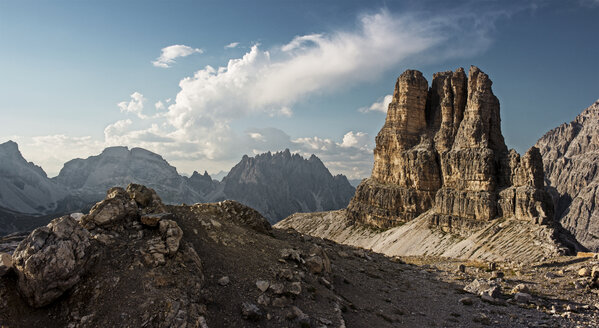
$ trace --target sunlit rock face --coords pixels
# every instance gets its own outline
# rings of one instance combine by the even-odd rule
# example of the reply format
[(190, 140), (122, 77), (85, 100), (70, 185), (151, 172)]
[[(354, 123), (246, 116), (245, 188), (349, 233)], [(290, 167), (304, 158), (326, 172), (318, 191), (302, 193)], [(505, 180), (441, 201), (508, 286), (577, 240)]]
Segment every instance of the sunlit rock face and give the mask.
[(389, 106), (385, 123), (376, 138), (375, 160), (371, 177), (360, 184), (348, 208), (348, 216), (355, 221), (382, 228), (391, 227), (410, 221), (429, 210), (431, 224), (453, 227), (472, 226), (499, 217), (515, 217), (540, 223), (545, 223), (554, 216), (550, 198), (543, 189), (543, 173), (542, 160), (538, 149), (533, 147), (522, 157), (512, 150), (508, 151), (501, 132), (500, 105), (491, 88), (492, 82), (486, 74), (472, 65), (467, 78), (463, 69), (434, 74), (431, 87), (419, 71), (407, 70), (397, 80), (392, 101)]

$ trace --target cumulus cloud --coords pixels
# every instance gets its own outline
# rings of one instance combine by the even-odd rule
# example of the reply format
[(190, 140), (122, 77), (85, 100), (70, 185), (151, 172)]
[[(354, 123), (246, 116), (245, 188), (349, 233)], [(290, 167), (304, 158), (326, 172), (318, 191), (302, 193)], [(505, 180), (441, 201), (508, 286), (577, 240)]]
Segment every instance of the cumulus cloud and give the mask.
[(143, 119), (147, 117), (142, 113), (144, 106), (145, 98), (142, 94), (138, 92), (134, 92), (134, 93), (130, 95), (131, 101), (124, 101), (117, 104), (121, 111), (121, 112), (130, 113), (136, 114), (139, 118)]
[[(184, 172), (192, 172), (201, 163), (210, 171), (220, 171), (227, 164), (235, 164), (244, 153), (289, 149), (307, 156), (313, 153), (320, 157), (332, 172), (347, 174), (351, 179), (368, 176), (372, 161), (373, 138), (362, 132), (350, 131), (336, 139), (313, 136), (292, 137), (278, 129), (255, 129), (241, 133), (231, 128), (232, 123), (247, 116), (292, 116), (296, 104), (309, 96), (331, 93), (347, 87), (375, 79), (391, 69), (426, 58), (439, 60), (472, 54), (488, 46), (487, 26), (492, 24), (492, 19), (479, 15), (455, 13), (437, 16), (414, 14), (395, 15), (384, 10), (373, 14), (360, 16), (355, 28), (297, 36), (285, 43), (268, 48), (255, 44), (241, 58), (232, 58), (222, 67), (205, 66), (179, 82), (180, 90), (172, 101), (168, 99), (153, 104), (158, 109), (165, 107), (165, 111), (151, 117), (143, 114), (145, 97), (136, 91), (129, 100), (117, 104), (122, 112), (134, 114), (143, 121), (121, 120), (105, 127), (103, 145), (125, 145), (142, 147), (161, 154)], [(203, 51), (182, 45), (175, 45), (162, 49), (162, 55), (153, 63), (159, 67), (169, 67), (179, 58)], [(388, 101), (387, 96), (368, 107), (367, 111), (385, 111)]]
[(389, 105), (391, 103), (392, 99), (393, 96), (390, 94), (385, 96), (381, 99), (378, 100), (380, 101), (375, 102), (368, 107), (364, 107), (359, 109), (359, 111), (364, 113), (369, 112), (379, 112), (386, 113)]
[(181, 57), (185, 57), (191, 55), (195, 53), (203, 53), (203, 50), (198, 48), (194, 48), (184, 45), (172, 45), (161, 49), (161, 55), (154, 61), (152, 63), (155, 67), (168, 68), (175, 63), (175, 59)]
[(161, 110), (165, 109), (165, 106), (163, 102), (161, 101), (157, 101), (154, 105), (156, 109), (157, 110)]
[[(471, 32), (474, 26), (480, 26), (480, 19), (458, 14), (434, 17), (414, 15), (394, 15), (384, 10), (377, 13), (360, 17), (356, 29), (297, 36), (284, 45), (265, 50), (256, 44), (240, 58), (231, 59), (226, 66), (216, 68), (209, 65), (180, 81), (180, 90), (173, 104), (169, 106), (166, 116), (170, 125), (176, 130), (179, 137), (185, 140), (201, 142), (207, 139), (227, 139), (229, 123), (246, 115), (290, 116), (293, 105), (308, 95), (332, 92), (347, 86), (374, 79), (386, 71), (409, 59), (419, 58), (428, 51), (443, 59), (452, 47), (462, 47), (472, 52), (477, 51), (486, 45), (486, 39), (481, 31)], [(380, 110), (382, 105), (372, 105), (373, 110)], [(218, 157), (222, 151), (215, 149), (213, 155)], [(211, 141), (211, 145), (219, 144)]]
[(239, 44), (239, 42), (233, 42), (229, 44), (224, 47), (224, 48), (228, 49), (226, 48), (236, 48)]

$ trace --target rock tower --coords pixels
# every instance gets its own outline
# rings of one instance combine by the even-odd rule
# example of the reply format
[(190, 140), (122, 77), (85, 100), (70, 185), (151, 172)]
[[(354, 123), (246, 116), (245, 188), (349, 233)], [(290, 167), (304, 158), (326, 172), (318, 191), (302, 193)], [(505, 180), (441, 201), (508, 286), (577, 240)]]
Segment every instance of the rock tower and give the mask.
[(451, 230), (477, 226), (492, 219), (514, 217), (542, 224), (553, 218), (553, 207), (550, 196), (543, 190), (543, 165), (539, 150), (533, 146), (522, 158), (515, 150), (508, 151), (501, 132), (500, 105), (491, 88), (492, 83), (487, 74), (472, 65), (467, 78), (463, 68), (434, 74), (431, 87), (420, 71), (407, 70), (397, 79), (392, 101), (389, 105), (385, 124), (377, 135), (372, 176), (361, 183), (348, 207), (348, 215), (351, 220), (382, 228), (392, 227), (410, 221), (426, 212), (432, 224)]

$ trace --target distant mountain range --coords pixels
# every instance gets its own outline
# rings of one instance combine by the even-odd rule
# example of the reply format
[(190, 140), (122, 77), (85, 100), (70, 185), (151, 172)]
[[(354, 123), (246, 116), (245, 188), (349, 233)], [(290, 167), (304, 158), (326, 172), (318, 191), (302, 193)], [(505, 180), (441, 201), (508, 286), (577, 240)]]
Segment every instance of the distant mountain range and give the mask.
[(159, 155), (141, 148), (108, 147), (98, 155), (82, 159), (74, 159), (65, 163), (58, 176), (50, 179), (42, 168), (24, 159), (15, 142), (9, 141), (0, 145), (0, 234), (10, 233), (28, 225), (14, 220), (28, 220), (34, 222), (34, 218), (47, 217), (86, 209), (103, 198), (107, 189), (114, 186), (125, 186), (130, 183), (142, 184), (153, 188), (166, 203), (189, 203), (212, 202), (230, 199), (239, 201), (258, 210), (273, 223), (297, 211), (307, 212), (337, 209), (346, 207), (355, 190), (344, 175), (333, 176), (315, 155), (306, 160), (297, 154), (292, 155), (289, 150), (273, 154), (269, 152), (252, 158), (245, 156), (220, 182), (211, 178), (207, 171), (202, 174), (195, 172), (189, 177), (185, 177)]

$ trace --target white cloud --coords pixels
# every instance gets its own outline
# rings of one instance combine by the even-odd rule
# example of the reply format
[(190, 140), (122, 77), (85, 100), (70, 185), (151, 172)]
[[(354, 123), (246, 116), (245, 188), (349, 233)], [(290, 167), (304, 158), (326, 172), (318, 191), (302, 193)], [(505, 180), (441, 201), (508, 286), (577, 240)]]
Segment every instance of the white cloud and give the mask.
[(157, 110), (161, 110), (165, 109), (165, 106), (163, 102), (161, 101), (159, 101), (154, 104), (154, 105), (156, 109)]
[(174, 63), (176, 58), (189, 56), (195, 53), (203, 53), (203, 50), (198, 48), (194, 48), (184, 45), (172, 45), (161, 49), (161, 54), (152, 64), (157, 67), (168, 68)]
[[(479, 17), (457, 14), (434, 17), (414, 15), (393, 15), (384, 10), (375, 14), (362, 16), (355, 30), (344, 30), (295, 37), (287, 44), (268, 50), (261, 49), (259, 45), (255, 45), (241, 58), (231, 59), (226, 66), (216, 68), (209, 65), (179, 82), (180, 90), (166, 114), (168, 122), (176, 132), (173, 137), (200, 144), (204, 147), (216, 147), (212, 151), (204, 150), (216, 158), (227, 154), (222, 145), (222, 140), (232, 141), (229, 123), (247, 115), (290, 116), (293, 105), (308, 95), (334, 92), (350, 85), (370, 80), (408, 60), (420, 60), (423, 53), (434, 53), (437, 58), (466, 54), (448, 50), (454, 47), (462, 47), (473, 53), (488, 45), (484, 32), (471, 32), (474, 26), (481, 27)], [(372, 110), (381, 110), (385, 100), (383, 104), (371, 106)]]
[(338, 146), (346, 148), (351, 147), (355, 147), (359, 148), (366, 147), (370, 143), (370, 139), (367, 133), (362, 132), (358, 132), (354, 133), (352, 130), (344, 135), (342, 143)]
[(142, 113), (144, 106), (145, 98), (142, 94), (138, 92), (134, 92), (134, 93), (130, 95), (131, 101), (124, 101), (117, 104), (121, 111), (121, 112), (130, 113), (136, 114), (139, 118), (143, 119), (147, 117)]
[(375, 102), (368, 107), (364, 107), (359, 109), (359, 111), (364, 113), (369, 112), (376, 111), (384, 113), (386, 113), (389, 105), (391, 103), (392, 99), (392, 94), (384, 96), (381, 100), (380, 98), (379, 101)]
[[(355, 29), (297, 36), (285, 44), (266, 49), (256, 44), (240, 58), (230, 59), (225, 67), (208, 66), (179, 81), (180, 90), (172, 102), (168, 99), (153, 104), (158, 109), (165, 105), (166, 110), (150, 117), (143, 114), (145, 99), (141, 93), (133, 93), (130, 100), (117, 104), (122, 112), (135, 114), (144, 120), (119, 120), (104, 129), (104, 140), (92, 143), (99, 146), (121, 145), (142, 147), (161, 154), (182, 172), (204, 169), (218, 171), (237, 162), (243, 153), (281, 150), (287, 148), (306, 156), (315, 153), (335, 173), (346, 173), (350, 178), (367, 177), (372, 163), (373, 138), (362, 132), (350, 131), (336, 140), (316, 136), (292, 138), (280, 129), (253, 129), (240, 134), (231, 128), (231, 123), (249, 115), (290, 117), (295, 104), (310, 96), (334, 92), (352, 85), (375, 79), (383, 73), (426, 58), (442, 60), (452, 56), (464, 56), (484, 49), (489, 43), (484, 24), (491, 24), (492, 19), (481, 19), (479, 15), (446, 14), (440, 16), (404, 14), (394, 16), (385, 10), (371, 15), (365, 15), (360, 18)], [(153, 64), (159, 67), (169, 67), (177, 58), (203, 52), (187, 46), (177, 45), (162, 49), (162, 54)], [(386, 98), (367, 108), (376, 111), (385, 111)], [(69, 140), (74, 146), (79, 140)]]
[(239, 44), (239, 42), (233, 42), (229, 44), (224, 47), (225, 48), (236, 48)]

